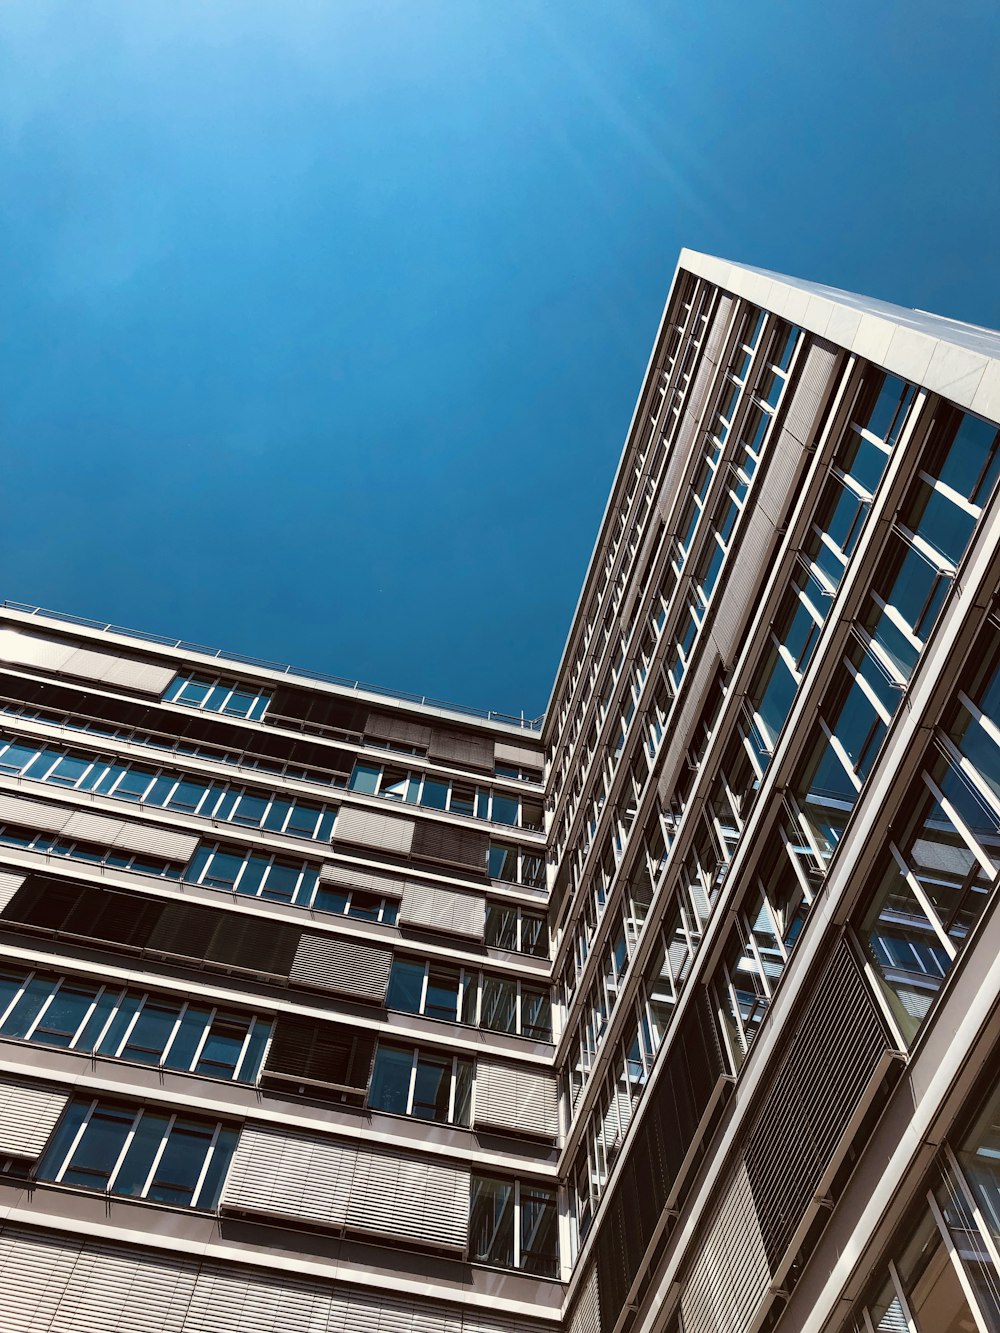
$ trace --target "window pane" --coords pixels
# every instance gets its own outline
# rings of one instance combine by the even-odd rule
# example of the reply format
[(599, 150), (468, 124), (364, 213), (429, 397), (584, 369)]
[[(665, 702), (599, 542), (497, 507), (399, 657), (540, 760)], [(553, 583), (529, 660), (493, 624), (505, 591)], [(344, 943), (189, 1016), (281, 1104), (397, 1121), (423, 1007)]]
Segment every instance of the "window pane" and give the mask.
[(457, 969), (438, 967), (433, 965), (429, 968), (424, 1012), (427, 1016), (452, 1021), (457, 1019), (458, 1005), (459, 973)]
[(134, 1134), (124, 1160), (115, 1180), (114, 1193), (141, 1198), (156, 1154), (167, 1128), (169, 1117), (144, 1110)]
[(96, 999), (99, 988), (95, 986), (82, 986), (62, 984), (33, 1033), (33, 1040), (63, 1047), (68, 1047), (90, 1008)]
[(406, 1114), (413, 1057), (412, 1050), (379, 1043), (375, 1058), (368, 1100), (371, 1108), (397, 1114)]
[(64, 1182), (98, 1189), (106, 1188), (112, 1170), (123, 1148), (134, 1117), (133, 1110), (99, 1106), (94, 1112), (63, 1176)]
[(218, 1014), (211, 1025), (195, 1069), (196, 1073), (228, 1079), (232, 1078), (241, 1054), (249, 1027), (249, 1020), (235, 1015)]
[(169, 1049), (165, 1062), (168, 1068), (190, 1070), (197, 1049), (210, 1019), (211, 1012), (209, 1008), (189, 1005)]
[(143, 1007), (121, 1054), (122, 1058), (156, 1065), (162, 1056), (168, 1041), (179, 1016), (181, 1006), (147, 1002)]
[(400, 959), (396, 959), (393, 963), (387, 997), (387, 1007), (413, 1013), (419, 1012), (424, 973), (424, 963)]
[(471, 1186), (470, 1231), (470, 1258), (474, 1261), (512, 1268), (514, 1260), (514, 1184), (502, 1180), (473, 1176)]
[(520, 1266), (528, 1272), (542, 1276), (553, 1277), (557, 1276), (557, 1220), (555, 1195), (553, 1191), (539, 1187), (522, 1184), (520, 1190)]
[(177, 1204), (190, 1204), (212, 1139), (214, 1126), (188, 1121), (176, 1121), (167, 1141), (166, 1147), (157, 1165), (154, 1177), (146, 1196), (150, 1199)]
[(481, 1011), (481, 1025), (492, 1030), (515, 1034), (516, 1030), (516, 983), (507, 979), (493, 976), (486, 976), (483, 981)]
[(447, 1121), (451, 1090), (452, 1061), (450, 1057), (442, 1057), (419, 1054), (413, 1096), (412, 1114), (417, 1117), (442, 1122)]

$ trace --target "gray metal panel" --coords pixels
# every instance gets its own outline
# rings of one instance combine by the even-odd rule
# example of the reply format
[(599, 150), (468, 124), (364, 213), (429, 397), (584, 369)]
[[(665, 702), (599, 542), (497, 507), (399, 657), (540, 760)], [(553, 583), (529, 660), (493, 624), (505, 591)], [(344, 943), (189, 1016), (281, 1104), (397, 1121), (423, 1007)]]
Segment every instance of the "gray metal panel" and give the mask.
[(467, 1243), (470, 1203), (470, 1173), (468, 1168), (431, 1160), (414, 1158), (391, 1152), (376, 1152), (360, 1148), (348, 1207), (347, 1224), (349, 1229), (406, 1238), (452, 1249), (464, 1249)]
[(813, 443), (813, 436), (822, 402), (834, 377), (838, 358), (838, 349), (831, 344), (815, 339), (809, 346), (800, 374), (797, 378), (785, 417), (784, 427), (801, 445), (808, 446)]
[(139, 661), (129, 657), (117, 657), (110, 660), (103, 678), (107, 682), (142, 693), (153, 695), (161, 695), (174, 678), (177, 672), (174, 667)]
[[(752, 506), (743, 527), (737, 549), (728, 564), (726, 582), (712, 623), (711, 634), (724, 664), (731, 668), (745, 637), (748, 619), (753, 609), (757, 590), (767, 570), (767, 558), (775, 537), (775, 528), (770, 518), (760, 507)], [(770, 471), (764, 482), (770, 479)]]
[(349, 890), (356, 890), (397, 897), (402, 896), (405, 880), (402, 876), (389, 875), (378, 871), (344, 865), (333, 862), (323, 862), (320, 871), (320, 879), (325, 883), (334, 884)]
[(697, 1256), (681, 1295), (681, 1308), (685, 1333), (743, 1333), (768, 1290), (771, 1276), (746, 1171), (741, 1161), (734, 1173), (702, 1243), (697, 1248)]
[(307, 1220), (340, 1229), (345, 1225), (358, 1154), (356, 1146), (329, 1137), (247, 1126), (242, 1131), (221, 1198), (222, 1208)]
[(143, 693), (159, 695), (173, 679), (176, 673), (173, 668), (142, 662), (128, 656), (80, 647), (70, 653), (59, 669), (64, 674), (124, 686)]
[(113, 846), (179, 863), (185, 863), (190, 860), (199, 842), (198, 836), (159, 826), (127, 822), (113, 842)]
[(5, 871), (0, 871), (0, 913), (2, 913), (24, 881), (25, 876), (23, 874)]
[(75, 650), (75, 645), (33, 634), (25, 633), (7, 626), (0, 626), (0, 660), (22, 666), (35, 666), (58, 672)]
[(346, 938), (306, 933), (299, 941), (290, 975), (291, 981), (318, 987), (381, 1002), (384, 998), (389, 976), (392, 955), (390, 950)]
[(335, 843), (347, 842), (373, 847), (403, 855), (410, 854), (414, 831), (414, 820), (385, 814), (373, 810), (345, 805), (341, 807), (338, 813), (334, 830)]
[(0, 1154), (33, 1159), (40, 1155), (69, 1099), (68, 1095), (21, 1080), (4, 1076), (0, 1078)]
[(713, 641), (702, 644), (702, 651), (692, 678), (687, 684), (687, 694), (674, 721), (670, 724), (666, 749), (663, 759), (658, 789), (662, 803), (669, 804), (681, 764), (686, 762), (686, 750), (694, 725), (706, 703), (713, 682), (720, 665), (720, 658)]
[(556, 1138), (559, 1132), (556, 1076), (553, 1072), (526, 1068), (507, 1061), (496, 1061), (482, 1057), (477, 1060), (475, 1093), (475, 1123)]
[(369, 713), (364, 729), (365, 736), (426, 750), (431, 740), (431, 728), (427, 725), (414, 722), (404, 717), (379, 713)]
[(485, 932), (485, 899), (478, 894), (458, 892), (422, 881), (407, 880), (403, 890), (399, 920), (403, 923), (427, 927), (482, 940)]
[(544, 751), (542, 747), (535, 748), (498, 740), (495, 745), (495, 762), (501, 764), (526, 767), (541, 770), (544, 764)]
[(601, 1333), (599, 1292), (598, 1287), (598, 1278), (596, 1266), (592, 1265), (589, 1272), (581, 1284), (568, 1322), (567, 1333)]
[(45, 832), (58, 832), (66, 825), (71, 813), (66, 807), (46, 802), (32, 800), (0, 791), (0, 823), (10, 823)]

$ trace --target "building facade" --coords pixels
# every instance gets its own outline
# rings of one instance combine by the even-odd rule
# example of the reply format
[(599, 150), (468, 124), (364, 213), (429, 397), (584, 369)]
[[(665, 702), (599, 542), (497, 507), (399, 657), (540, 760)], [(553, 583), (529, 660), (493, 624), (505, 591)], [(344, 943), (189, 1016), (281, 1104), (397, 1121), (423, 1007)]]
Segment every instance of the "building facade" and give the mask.
[(545, 718), (535, 723), (438, 704), (7, 603), (0, 613), (0, 1308), (9, 1333), (271, 1330), (335, 1333), (747, 1333), (764, 1330), (948, 1333), (1000, 1330), (1000, 649), (1000, 334), (682, 251)]

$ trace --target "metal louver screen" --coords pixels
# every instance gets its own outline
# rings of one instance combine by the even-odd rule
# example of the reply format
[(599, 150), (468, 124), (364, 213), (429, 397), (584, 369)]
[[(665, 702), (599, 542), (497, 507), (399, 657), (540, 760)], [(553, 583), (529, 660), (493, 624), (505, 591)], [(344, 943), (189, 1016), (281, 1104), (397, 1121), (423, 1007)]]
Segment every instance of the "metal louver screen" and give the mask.
[(372, 810), (343, 805), (338, 812), (334, 830), (334, 841), (338, 843), (345, 842), (367, 846), (402, 855), (410, 854), (414, 833), (414, 820), (384, 814)]
[(754, 1198), (771, 1272), (777, 1273), (785, 1253), (864, 1096), (877, 1078), (890, 1045), (873, 995), (845, 940), (840, 942), (787, 1047), (783, 1064), (748, 1137), (743, 1154), (750, 1188)]
[(580, 1287), (567, 1323), (567, 1333), (601, 1333), (600, 1305), (597, 1270), (593, 1264)]
[(494, 741), (492, 737), (487, 737), (461, 732), (435, 729), (431, 735), (428, 750), (429, 757), (440, 762), (492, 772), (494, 765)]
[(350, 939), (306, 933), (300, 939), (290, 973), (290, 979), (301, 984), (313, 986), (380, 1003), (384, 1000), (391, 963), (391, 951)]
[(477, 1063), (475, 1124), (531, 1133), (554, 1139), (558, 1134), (557, 1084), (554, 1074), (548, 1071), (537, 1071), (505, 1061), (495, 1061), (480, 1057)]
[(0, 1078), (0, 1155), (34, 1159), (40, 1155), (68, 1101), (68, 1094), (56, 1091), (21, 1080), (4, 1076)]
[(485, 898), (473, 893), (461, 893), (421, 881), (407, 880), (404, 886), (399, 916), (400, 922), (482, 940), (485, 932)]
[(681, 1304), (685, 1333), (743, 1333), (768, 1290), (771, 1276), (745, 1168), (741, 1161), (729, 1183), (703, 1242), (697, 1247), (697, 1258), (682, 1293)]
[(285, 1085), (291, 1084), (335, 1090), (347, 1089), (363, 1091), (367, 1088), (376, 1042), (374, 1034), (338, 1023), (301, 1018), (283, 1014), (277, 1018), (262, 1076), (265, 1082), (273, 1079)]
[(415, 831), (412, 847), (412, 854), (423, 859), (479, 870), (485, 875), (489, 835), (477, 830), (458, 828), (443, 822), (421, 820)]
[(393, 742), (402, 745), (426, 750), (430, 743), (432, 731), (429, 726), (411, 721), (405, 718), (389, 714), (370, 713), (364, 725), (364, 733), (366, 737)]
[(677, 1025), (658, 1080), (647, 1096), (645, 1112), (633, 1135), (620, 1176), (612, 1188), (595, 1246), (603, 1333), (613, 1330), (665, 1207), (675, 1199), (682, 1170), (725, 1075), (724, 1061), (705, 990), (701, 987), (693, 993), (687, 1009)]

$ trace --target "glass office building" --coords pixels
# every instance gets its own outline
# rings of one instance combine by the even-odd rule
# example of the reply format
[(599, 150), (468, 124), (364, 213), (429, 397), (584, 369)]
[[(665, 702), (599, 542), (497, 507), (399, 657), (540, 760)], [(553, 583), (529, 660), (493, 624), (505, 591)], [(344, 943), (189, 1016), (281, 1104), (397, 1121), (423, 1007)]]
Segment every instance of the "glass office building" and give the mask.
[(0, 611), (0, 1311), (8, 1333), (236, 1333), (762, 1333), (996, 1333), (1000, 1328), (1000, 737), (1000, 333), (682, 251), (545, 717), (529, 723), (8, 603)]

